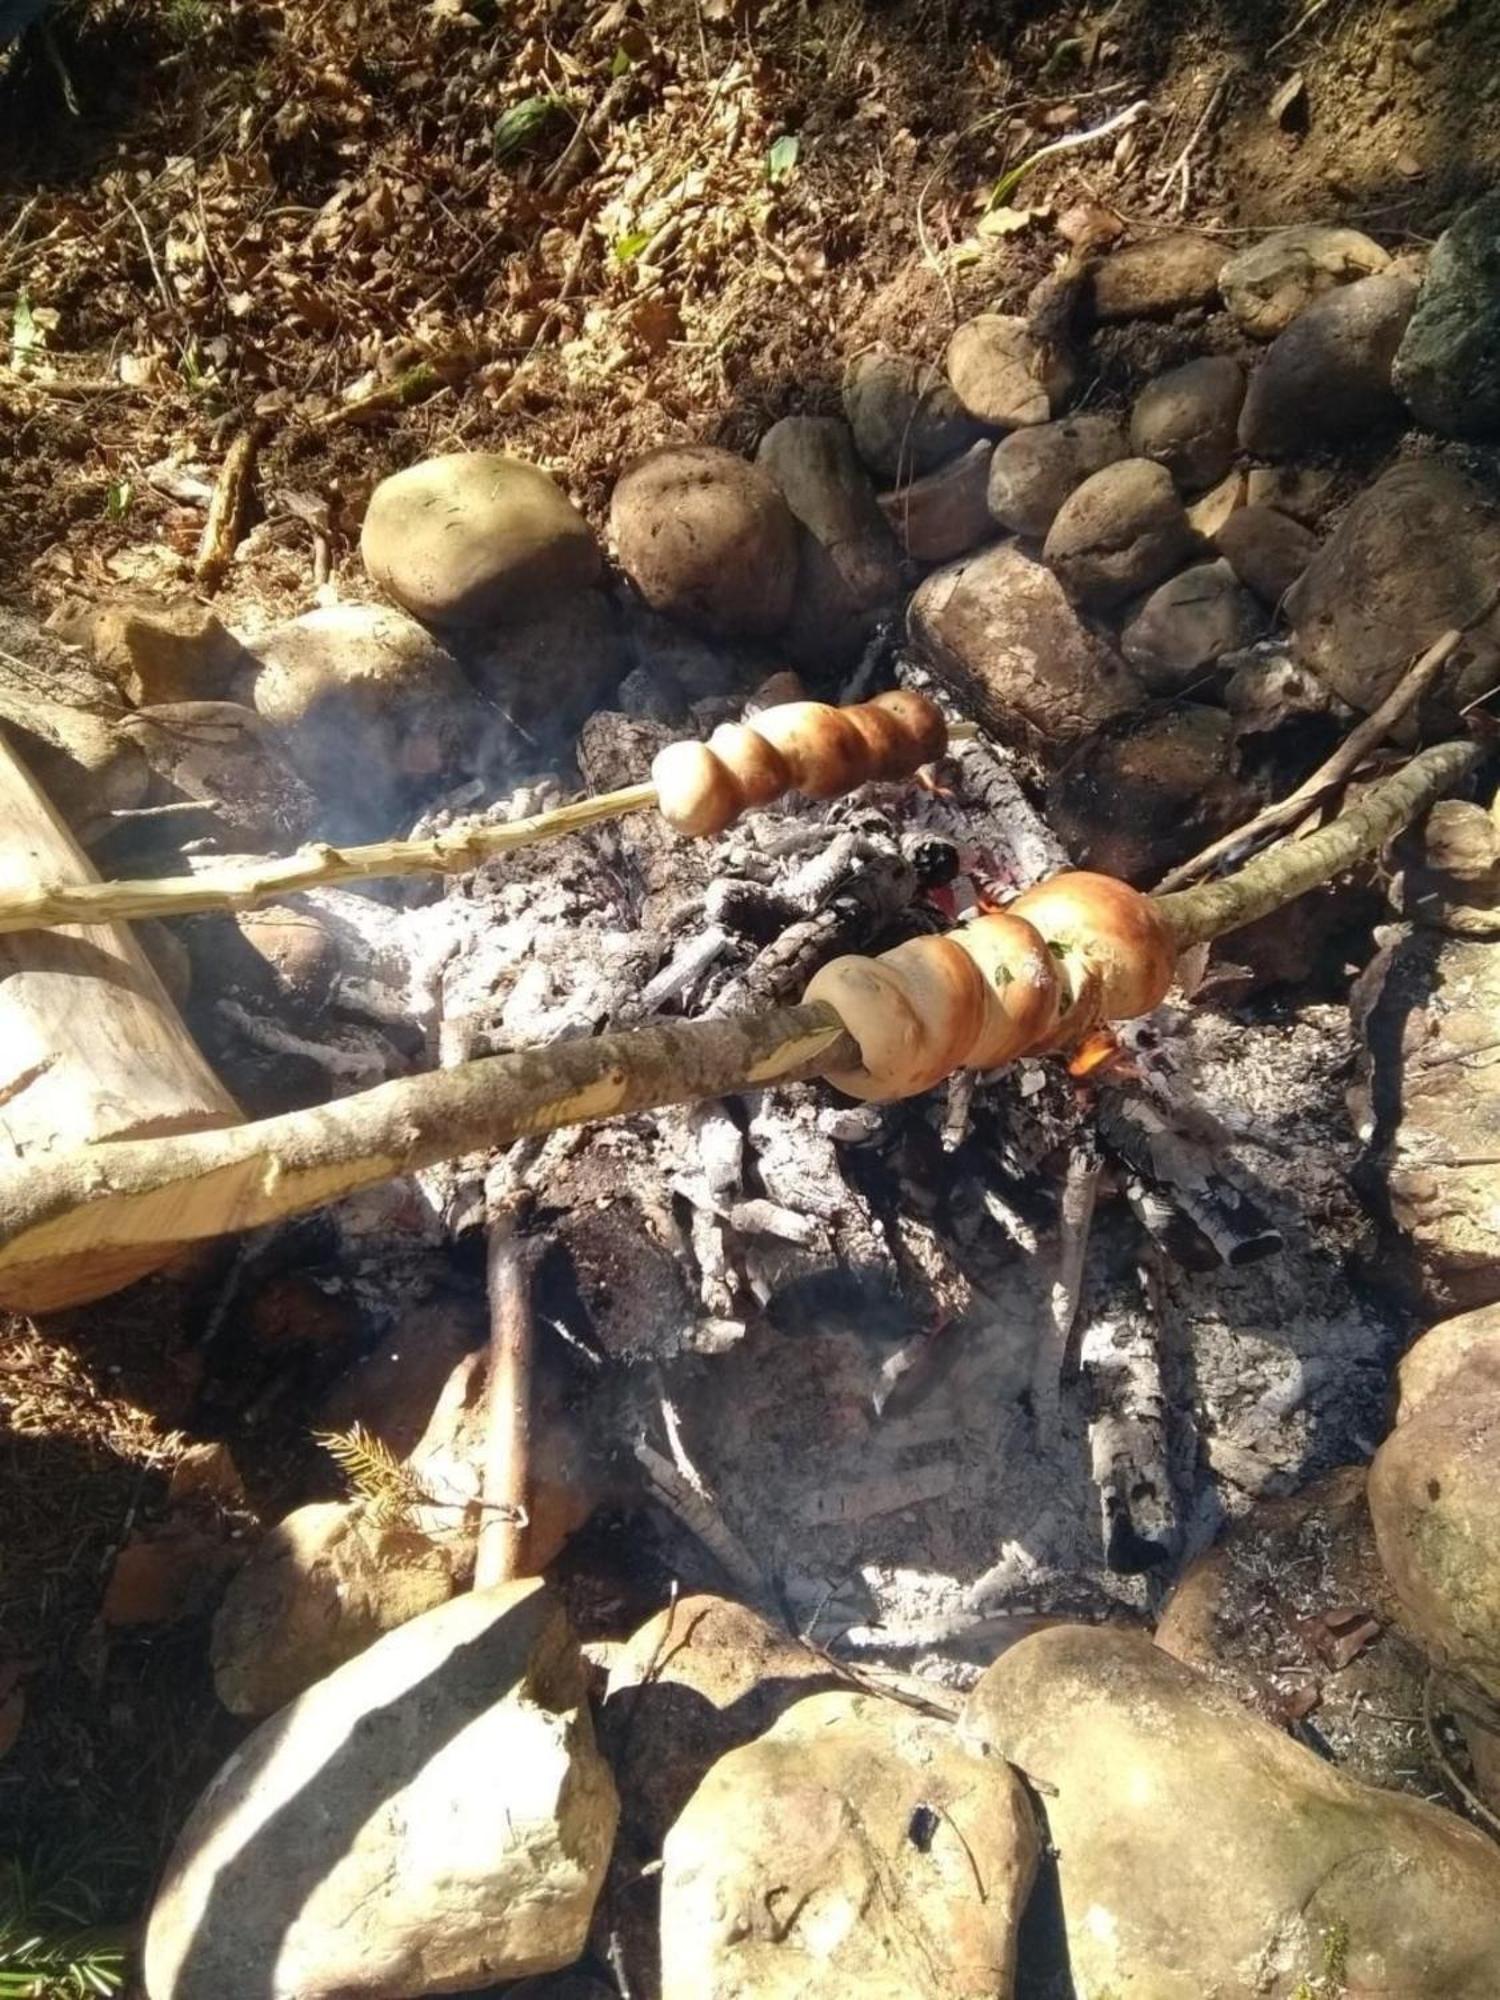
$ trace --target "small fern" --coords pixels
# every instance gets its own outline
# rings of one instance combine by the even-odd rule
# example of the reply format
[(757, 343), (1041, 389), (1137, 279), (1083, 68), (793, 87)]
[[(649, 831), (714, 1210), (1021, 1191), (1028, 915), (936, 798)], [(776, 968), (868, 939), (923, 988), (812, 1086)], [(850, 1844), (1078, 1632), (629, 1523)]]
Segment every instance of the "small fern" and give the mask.
[(334, 1459), (355, 1494), (367, 1503), (371, 1519), (382, 1526), (409, 1523), (416, 1509), (424, 1503), (427, 1497), (421, 1484), (381, 1440), (357, 1422), (346, 1432), (314, 1432), (314, 1440)]
[(41, 1872), (10, 1859), (0, 1869), (0, 2000), (104, 2000), (124, 1989), (125, 1951), (117, 1936), (90, 1924), (92, 1898), (85, 1896), (66, 1870), (54, 1880), (44, 1863)]

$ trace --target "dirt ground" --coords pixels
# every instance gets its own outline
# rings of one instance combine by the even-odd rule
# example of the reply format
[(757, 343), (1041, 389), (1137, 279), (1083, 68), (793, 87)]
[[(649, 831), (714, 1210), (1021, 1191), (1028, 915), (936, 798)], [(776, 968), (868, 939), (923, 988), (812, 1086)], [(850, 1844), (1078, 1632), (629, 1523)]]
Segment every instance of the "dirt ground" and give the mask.
[[(551, 468), (597, 525), (616, 469), (634, 452), (682, 436), (746, 447), (775, 415), (831, 405), (847, 356), (880, 335), (933, 355), (964, 310), (1022, 297), (1065, 247), (1055, 224), (1080, 203), (1099, 204), (1132, 229), (1178, 221), (1225, 235), (1306, 219), (1357, 221), (1390, 246), (1430, 241), (1458, 200), (1492, 183), (1500, 166), (1500, 10), (1482, 0), (1117, 0), (1110, 5), (817, 0), (398, 4), (393, 0), (103, 0), (56, 8), (51, 42), (33, 38), (0, 69), (0, 315), (12, 367), (0, 367), (0, 595), (27, 604), (186, 580), (203, 514), (193, 502), (244, 425), (261, 425), (263, 510), (224, 589), (226, 616), (252, 621), (311, 601), (313, 526), (327, 527), (335, 573), (357, 595), (357, 529), (369, 488), (390, 469), (454, 446), (504, 448)], [(203, 1617), (123, 1631), (98, 1622), (113, 1557), (135, 1524), (159, 1516), (186, 1437), (227, 1435), (276, 1512), (308, 1489), (307, 1455), (283, 1448), (307, 1393), (340, 1359), (335, 1339), (246, 1376), (239, 1342), (199, 1339), (225, 1271), (211, 1260), (163, 1294), (0, 1335), (0, 1733), (20, 1689), (26, 1721), (0, 1768), (0, 1850), (43, 1854), (85, 1917), (129, 1918), (190, 1798), (232, 1738), (207, 1689)], [(1140, 100), (1148, 106), (1124, 134), (1046, 158), (988, 213), (998, 178), (1054, 139), (1098, 125)]]

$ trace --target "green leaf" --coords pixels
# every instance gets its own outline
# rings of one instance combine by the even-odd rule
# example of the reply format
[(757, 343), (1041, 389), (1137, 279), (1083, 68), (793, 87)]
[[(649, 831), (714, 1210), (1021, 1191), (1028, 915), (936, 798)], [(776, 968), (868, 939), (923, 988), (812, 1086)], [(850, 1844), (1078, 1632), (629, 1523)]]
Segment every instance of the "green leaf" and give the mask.
[(622, 46), (617, 48), (611, 63), (610, 74), (612, 79), (617, 79), (626, 74), (634, 67), (633, 60), (626, 48)]
[(493, 135), (493, 153), (497, 161), (511, 160), (534, 145), (567, 107), (564, 100), (554, 95), (527, 97), (504, 112), (495, 125)]
[(122, 521), (129, 512), (133, 499), (133, 484), (128, 480), (115, 480), (110, 483), (106, 497), (106, 518), (111, 521)]
[(774, 184), (786, 182), (797, 164), (800, 152), (800, 141), (796, 135), (785, 135), (775, 141), (768, 150), (766, 164), (767, 178)]
[(651, 240), (650, 232), (642, 231), (628, 234), (616, 240), (612, 246), (612, 253), (619, 263), (629, 263), (636, 258)]
[(21, 368), (30, 354), (44, 344), (32, 313), (28, 294), (23, 286), (17, 297), (12, 314), (11, 366)]

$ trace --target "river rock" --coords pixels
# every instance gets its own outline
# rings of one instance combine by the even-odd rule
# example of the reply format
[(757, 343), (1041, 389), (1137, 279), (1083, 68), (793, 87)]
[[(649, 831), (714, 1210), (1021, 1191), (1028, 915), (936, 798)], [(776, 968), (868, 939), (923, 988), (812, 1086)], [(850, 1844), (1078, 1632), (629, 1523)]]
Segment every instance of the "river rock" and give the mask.
[(919, 563), (949, 562), (995, 536), (987, 499), (992, 446), (987, 440), (974, 444), (968, 452), (920, 478), (880, 496), (881, 509), (908, 556)]
[(1136, 679), (1106, 644), (1080, 622), (1051, 571), (1005, 543), (933, 573), (914, 594), (907, 613), (912, 643), (952, 688), (961, 708), (1001, 736), (1058, 756), (1105, 721), (1139, 706), (1145, 695)]
[(1298, 581), (1317, 552), (1317, 538), (1298, 522), (1270, 507), (1247, 506), (1232, 513), (1213, 537), (1214, 543), (1240, 580), (1266, 605), (1275, 610)]
[(408, 1527), (374, 1520), (365, 1504), (327, 1502), (300, 1507), (267, 1533), (228, 1589), (214, 1621), (211, 1652), (216, 1692), (226, 1708), (237, 1714), (261, 1718), (286, 1704), (383, 1635), (452, 1596), (455, 1585), (446, 1555)]
[(473, 628), (533, 613), (540, 603), (594, 583), (601, 573), (601, 556), (590, 528), (553, 479), (539, 468), (500, 453), (460, 452), (429, 459), (383, 480), (372, 495), (362, 528), (361, 551), (367, 572), (397, 603), (425, 622), (444, 627)]
[(1040, 1856), (1035, 1824), (1023, 1787), (1002, 1760), (962, 1746), (948, 1726), (883, 1697), (839, 1691), (815, 1695), (791, 1708), (768, 1733), (717, 1762), (666, 1837), (662, 1885), (662, 2000), (842, 2000), (853, 1993), (886, 2000), (1010, 2000), (1014, 1986), (1017, 1929)]
[(580, 589), (559, 598), (530, 617), (503, 625), (466, 652), (466, 665), (476, 686), (508, 722), (548, 750), (556, 747), (557, 731), (570, 731), (613, 693), (625, 669), (624, 649), (608, 600), (596, 589)]
[(843, 404), (859, 455), (880, 480), (890, 483), (919, 476), (968, 449), (983, 432), (962, 407), (943, 374), (935, 368), (878, 347), (856, 357), (843, 377)]
[(1056, 570), (1069, 594), (1090, 608), (1108, 609), (1154, 587), (1177, 567), (1190, 550), (1191, 531), (1169, 472), (1146, 458), (1134, 457), (1111, 464), (1084, 481), (1062, 505), (1044, 542), (1044, 558)]
[(775, 484), (799, 524), (797, 579), (786, 643), (793, 656), (803, 661), (842, 663), (856, 658), (881, 613), (900, 595), (902, 577), (898, 550), (847, 423), (835, 417), (792, 416), (775, 423), (760, 441), (756, 462)]
[(1392, 1221), (1406, 1241), (1410, 1281), (1429, 1310), (1456, 1312), (1500, 1300), (1500, 1068), (1491, 1054), (1500, 1031), (1500, 946), (1419, 926), (1387, 943), (1361, 977), (1352, 999), (1366, 1049), (1353, 1100), (1357, 1121), (1382, 1185)]
[(1247, 475), (1247, 505), (1270, 507), (1308, 527), (1316, 527), (1328, 510), (1334, 494), (1336, 475), (1330, 468), (1299, 465), (1284, 462), (1276, 465), (1252, 468)]
[(1293, 456), (1314, 441), (1336, 444), (1364, 441), (1369, 432), (1394, 423), (1400, 418), (1400, 405), (1391, 386), (1392, 364), (1415, 299), (1415, 286), (1404, 276), (1388, 274), (1358, 280), (1314, 302), (1277, 336), (1252, 377), (1240, 416), (1239, 439), (1246, 451), (1272, 459)]
[(87, 626), (87, 642), (98, 665), (109, 675), (128, 701), (135, 705), (240, 698), (242, 679), (255, 663), (210, 607), (190, 595), (171, 598), (123, 598), (92, 607)]
[(1188, 308), (1213, 303), (1217, 300), (1220, 277), (1228, 252), (1220, 242), (1191, 232), (1176, 232), (1129, 245), (1110, 254), (1096, 268), (1093, 278), (1093, 303), (1097, 318), (1108, 321), (1171, 316)]
[(340, 605), (312, 611), (273, 629), (257, 645), (261, 666), (254, 685), (255, 710), (275, 730), (294, 766), (319, 800), (325, 825), (344, 838), (344, 829), (389, 832), (399, 804), (423, 782), (463, 769), (480, 720), (475, 696), (457, 663), (422, 627), (398, 611), (371, 605)]
[(1334, 1977), (1350, 1991), (1400, 1992), (1405, 2000), (1485, 2000), (1500, 1985), (1500, 1931), (1493, 1918), (1500, 1891), (1500, 1852), (1476, 1829), (1434, 1806), (1365, 1786), (1336, 1770), (1137, 1633), (1099, 1627), (1056, 1626), (1021, 1639), (986, 1672), (965, 1706), (964, 1735), (1024, 1770), (1039, 1792), (1055, 1850), (1070, 1971), (1080, 1994), (1139, 1994), (1142, 2000), (1204, 2000), (1207, 1995), (1293, 1994), (1300, 1979), (1310, 1993)]
[(1237, 362), (1226, 356), (1206, 356), (1169, 371), (1148, 384), (1137, 398), (1131, 417), (1130, 442), (1135, 455), (1164, 464), (1182, 488), (1196, 493), (1212, 485), (1226, 474), (1236, 451), (1236, 426), (1245, 393), (1244, 374)]
[(1084, 413), (1016, 431), (997, 442), (990, 463), (988, 494), (989, 513), (1001, 526), (1030, 539), (1042, 540), (1067, 496), (1089, 476), (1127, 455), (1125, 437), (1112, 419), (1091, 413)]
[(1419, 1650), (1396, 1625), (1396, 1604), (1379, 1559), (1366, 1498), (1367, 1467), (1347, 1466), (1328, 1474), (1294, 1497), (1258, 1501), (1214, 1549), (1193, 1561), (1175, 1586), (1157, 1624), (1156, 1643), (1177, 1659), (1205, 1674), (1244, 1704), (1282, 1727), (1308, 1723), (1340, 1769), (1366, 1783), (1430, 1797), (1443, 1783), (1417, 1727), (1427, 1666)]
[(985, 312), (961, 324), (952, 335), (946, 352), (946, 373), (961, 407), (979, 424), (1002, 432), (1046, 422), (1071, 385), (1071, 370), (1062, 362), (1058, 348), (1037, 341), (1024, 317)]
[(712, 637), (765, 637), (781, 629), (790, 613), (797, 566), (797, 531), (793, 515), (767, 473), (727, 451), (704, 445), (665, 446), (636, 461), (617, 482), (610, 505), (610, 532), (619, 563), (647, 603)]
[(1438, 459), (1399, 462), (1356, 499), (1289, 595), (1286, 610), (1295, 632), (1297, 656), (1340, 696), (1361, 711), (1374, 709), (1388, 694), (1412, 659), (1449, 627), (1471, 625), (1491, 598), (1500, 563), (1500, 515), (1474, 481)]
[(610, 1850), (618, 1810), (613, 1781), (593, 1742), (579, 1649), (541, 1584), (529, 1580), (455, 1598), (382, 1638), (259, 1727), (216, 1776), (184, 1827), (151, 1909), (143, 1956), (149, 2000), (216, 2000), (254, 1993), (261, 2000), (411, 2000), (412, 1996), (465, 1990), (570, 1965), (580, 1956)]
[(1462, 211), (1436, 242), (1414, 311), (1396, 354), (1394, 384), (1420, 423), (1432, 430), (1462, 438), (1492, 438), (1500, 429), (1500, 189), (1493, 190)]
[(1242, 587), (1230, 565), (1222, 560), (1191, 566), (1154, 590), (1124, 628), (1121, 644), (1126, 659), (1152, 694), (1180, 692), (1225, 654), (1250, 645), (1265, 630), (1265, 614)]
[[(1500, 1313), (1491, 1308), (1436, 1328), (1416, 1344), (1403, 1367), (1396, 1427), (1377, 1452), (1369, 1472), (1369, 1505), (1379, 1552), (1406, 1625), (1433, 1664), (1476, 1686), (1489, 1701), (1500, 1703), (1500, 1484), (1494, 1475), (1500, 1446)], [(1437, 1350), (1430, 1358), (1422, 1354), (1430, 1341)]]
[(1257, 800), (1236, 772), (1234, 728), (1229, 717), (1217, 708), (1184, 702), (1163, 713), (1130, 717), (1103, 730), (1056, 774), (1048, 791), (1048, 818), (1077, 865), (1115, 875), (1143, 886), (1249, 816)]
[(1419, 830), (1411, 830), (1395, 844), (1402, 870), (1391, 886), (1392, 899), (1406, 917), (1457, 935), (1500, 938), (1500, 826), (1491, 814), (1475, 803), (1445, 798), (1432, 806)]
[(321, 819), (320, 802), (295, 769), (276, 731), (251, 709), (235, 702), (187, 701), (148, 706), (120, 718), (119, 733), (138, 748), (152, 776), (148, 795), (152, 803), (198, 803), (202, 812), (181, 816), (177, 828), (201, 841), (210, 833), (218, 846), (231, 853), (276, 852), (308, 838)]
[(1227, 259), (1219, 275), (1219, 286), (1227, 309), (1243, 331), (1267, 341), (1283, 331), (1314, 299), (1335, 288), (1384, 272), (1392, 262), (1386, 252), (1365, 234), (1342, 226), (1311, 224), (1280, 230)]
[(1186, 507), (1187, 518), (1194, 535), (1202, 541), (1212, 543), (1230, 516), (1246, 504), (1248, 491), (1247, 474), (1237, 467)]

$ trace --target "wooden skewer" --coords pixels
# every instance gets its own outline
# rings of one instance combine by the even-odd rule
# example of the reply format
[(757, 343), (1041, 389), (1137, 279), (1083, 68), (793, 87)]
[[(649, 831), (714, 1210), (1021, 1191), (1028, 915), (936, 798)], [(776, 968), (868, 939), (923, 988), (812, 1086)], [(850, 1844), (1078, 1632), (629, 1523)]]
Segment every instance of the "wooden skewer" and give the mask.
[(988, 1067), (1076, 1041), (1101, 1021), (1145, 1013), (1165, 995), (1179, 950), (1252, 922), (1379, 849), (1416, 814), (1473, 770), (1478, 747), (1456, 741), (1419, 753), (1399, 774), (1372, 786), (1332, 825), (1262, 855), (1235, 876), (1155, 899), (1104, 876), (1072, 874), (1041, 883), (1006, 909), (944, 936), (915, 939), (876, 959), (838, 959), (816, 976), (802, 1005), (723, 1019), (675, 1021), (623, 1033), (567, 1041), (397, 1080), (328, 1104), (221, 1131), (182, 1132), (43, 1154), (0, 1168), (0, 1304), (34, 1312), (101, 1295), (100, 1273), (151, 1268), (193, 1241), (274, 1222), (439, 1160), (505, 1145), (521, 1136), (819, 1074), (854, 1095), (883, 1100), (922, 1092), (959, 1067)]
[[(574, 834), (601, 822), (659, 808), (684, 832), (720, 831), (750, 805), (763, 804), (783, 791), (806, 789), (804, 779), (817, 779), (806, 758), (799, 768), (783, 756), (782, 782), (760, 796), (743, 797), (715, 752), (716, 731), (709, 744), (674, 744), (658, 758), (656, 768), (671, 760), (665, 773), (669, 797), (657, 780), (617, 789), (499, 826), (473, 824), (421, 839), (398, 839), (341, 847), (313, 842), (289, 856), (226, 864), (188, 876), (133, 880), (43, 883), (0, 889), (0, 933), (251, 909), (299, 890), (373, 878), (466, 872), (499, 855)], [(830, 797), (879, 776), (904, 776), (942, 755), (947, 743), (975, 736), (972, 724), (945, 724), (939, 710), (919, 696), (902, 696), (903, 701), (921, 704), (928, 732), (922, 757), (879, 768), (876, 757), (843, 760), (846, 781), (812, 794)], [(765, 730), (795, 710), (804, 733), (812, 722), (861, 713), (797, 702), (761, 712), (751, 726), (733, 725), (737, 738), (766, 743)], [(891, 698), (879, 697), (861, 710), (876, 708)]]

